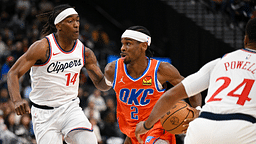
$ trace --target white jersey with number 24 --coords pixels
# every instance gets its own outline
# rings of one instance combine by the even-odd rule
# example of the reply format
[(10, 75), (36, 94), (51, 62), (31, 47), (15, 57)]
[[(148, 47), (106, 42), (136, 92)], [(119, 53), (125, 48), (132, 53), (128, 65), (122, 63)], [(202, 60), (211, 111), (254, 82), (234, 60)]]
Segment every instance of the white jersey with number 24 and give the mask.
[(239, 113), (248, 114), (252, 116), (256, 117), (255, 108), (256, 110), (256, 86), (255, 82), (256, 78), (256, 52), (252, 50), (248, 49), (242, 49), (226, 54), (223, 58), (214, 60), (210, 62), (205, 65), (196, 73), (189, 76), (182, 81), (188, 95), (191, 96), (208, 88), (208, 93), (205, 99), (205, 104), (202, 109), (202, 111), (205, 111), (222, 114), (233, 113)]

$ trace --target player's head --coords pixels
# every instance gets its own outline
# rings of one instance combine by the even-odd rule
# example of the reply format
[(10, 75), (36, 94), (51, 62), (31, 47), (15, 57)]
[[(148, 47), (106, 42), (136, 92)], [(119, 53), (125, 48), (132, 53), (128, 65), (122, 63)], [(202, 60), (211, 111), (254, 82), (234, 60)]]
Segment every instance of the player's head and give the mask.
[(151, 42), (151, 35), (148, 29), (142, 26), (133, 26), (131, 27), (130, 27), (126, 30), (131, 30), (140, 32), (147, 35), (149, 39), (147, 39), (148, 46), (146, 52), (146, 56), (151, 57), (153, 57), (153, 53), (150, 48)]
[(249, 39), (249, 43), (256, 43), (256, 18), (249, 20), (246, 26), (245, 33), (245, 34), (248, 38)]
[(127, 52), (131, 51), (130, 58), (125, 58), (124, 62), (127, 63), (131, 61), (131, 56), (137, 56), (131, 53), (134, 52), (136, 52), (136, 54), (140, 54), (142, 53), (147, 56), (152, 58), (153, 54), (150, 49), (151, 40), (151, 36), (149, 30), (142, 26), (133, 26), (126, 29), (126, 31), (122, 34), (121, 39), (121, 41), (123, 45), (121, 49), (121, 56), (123, 57), (127, 55)]
[[(73, 17), (74, 17), (79, 20), (79, 18), (78, 14), (75, 10), (75, 9), (70, 6), (69, 4), (64, 4), (54, 7), (54, 9), (52, 11), (38, 15), (41, 17), (47, 17), (48, 19), (46, 23), (43, 27), (42, 32), (43, 35), (47, 35), (51, 33), (54, 33), (58, 31), (62, 31), (64, 29), (61, 29), (62, 25), (61, 27), (62, 22), (65, 22), (68, 18)], [(77, 25), (78, 29), (79, 29), (79, 24)]]

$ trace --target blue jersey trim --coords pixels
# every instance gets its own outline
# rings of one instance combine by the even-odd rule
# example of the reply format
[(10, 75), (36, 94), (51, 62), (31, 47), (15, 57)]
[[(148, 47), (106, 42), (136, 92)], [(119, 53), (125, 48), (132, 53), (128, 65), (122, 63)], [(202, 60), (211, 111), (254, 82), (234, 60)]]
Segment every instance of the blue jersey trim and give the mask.
[(77, 41), (76, 39), (72, 49), (70, 51), (66, 51), (62, 49), (57, 40), (54, 33), (53, 32), (53, 36), (56, 43), (60, 50), (64, 53), (68, 53), (73, 51), (76, 46), (77, 42)]
[(156, 141), (160, 139), (160, 137), (158, 137), (158, 138), (154, 140), (153, 144), (155, 144)]
[(84, 61), (83, 59), (84, 63), (84, 67), (85, 65), (85, 46), (83, 44), (83, 55)]
[(124, 62), (124, 67), (125, 73), (131, 80), (136, 81), (143, 77), (147, 72), (149, 69), (151, 64), (151, 60), (149, 58), (148, 60), (148, 65), (146, 69), (140, 77), (136, 79), (132, 77), (128, 74), (127, 68), (125, 63)]
[(88, 131), (93, 132), (93, 128), (89, 129), (90, 128), (80, 127), (79, 128), (75, 128), (70, 130), (68, 133), (69, 133), (76, 130), (84, 130)]
[(113, 83), (113, 89), (114, 89), (116, 81), (117, 74), (118, 64), (119, 59), (117, 59), (116, 62), (115, 67), (115, 71)]
[(256, 53), (256, 51), (251, 50), (247, 48), (243, 48), (243, 50), (253, 53)]
[(159, 61), (158, 60), (155, 70), (155, 85), (156, 89), (160, 92), (164, 92), (166, 90), (164, 89), (160, 89), (158, 86), (157, 73), (159, 66), (161, 62)]

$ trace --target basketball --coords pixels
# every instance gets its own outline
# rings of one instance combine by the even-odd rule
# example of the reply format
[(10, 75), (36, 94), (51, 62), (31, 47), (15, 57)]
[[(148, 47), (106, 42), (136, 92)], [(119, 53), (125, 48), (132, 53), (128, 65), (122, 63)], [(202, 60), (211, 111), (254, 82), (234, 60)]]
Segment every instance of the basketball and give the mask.
[(181, 134), (183, 130), (187, 129), (183, 127), (184, 120), (188, 118), (193, 118), (194, 116), (194, 112), (190, 110), (189, 110), (186, 108), (191, 106), (187, 103), (183, 101), (179, 101), (162, 117), (161, 117), (160, 121), (164, 129), (170, 133), (175, 134)]

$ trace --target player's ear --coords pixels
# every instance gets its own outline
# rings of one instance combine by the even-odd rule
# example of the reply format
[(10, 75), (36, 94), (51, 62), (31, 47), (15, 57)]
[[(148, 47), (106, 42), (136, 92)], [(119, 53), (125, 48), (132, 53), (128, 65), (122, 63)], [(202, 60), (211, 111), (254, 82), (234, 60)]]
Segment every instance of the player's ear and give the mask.
[(57, 31), (61, 31), (61, 27), (60, 23), (59, 23), (55, 25), (57, 30)]
[(142, 50), (143, 48), (146, 52), (148, 43), (146, 42), (141, 43), (142, 45)]
[(247, 35), (245, 35), (244, 38), (244, 48), (246, 48), (249, 42), (249, 39)]

